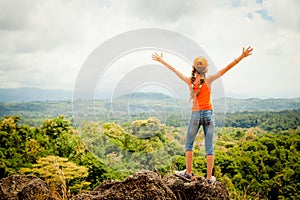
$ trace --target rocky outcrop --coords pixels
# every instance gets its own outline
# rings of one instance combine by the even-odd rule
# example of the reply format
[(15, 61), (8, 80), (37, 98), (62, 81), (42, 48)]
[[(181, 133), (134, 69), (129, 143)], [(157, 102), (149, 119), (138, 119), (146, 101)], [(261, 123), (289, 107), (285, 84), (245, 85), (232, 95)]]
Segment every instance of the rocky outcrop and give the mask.
[(222, 183), (217, 181), (213, 184), (208, 184), (203, 177), (199, 177), (189, 182), (181, 178), (174, 175), (169, 175), (163, 178), (162, 178), (157, 174), (153, 172), (147, 171), (149, 172), (140, 172), (126, 178), (123, 182), (119, 181), (106, 181), (96, 188), (91, 192), (87, 194), (81, 194), (76, 196), (71, 199), (74, 200), (93, 200), (132, 199), (155, 199), (174, 200), (178, 199), (183, 200), (191, 200), (195, 199), (199, 200), (203, 199), (208, 200), (229, 200), (229, 196), (228, 192), (226, 188)]
[(50, 191), (46, 183), (37, 177), (36, 176), (28, 175), (24, 176), (14, 175), (0, 180), (0, 200), (16, 200), (23, 199), (25, 200), (50, 199), (51, 195)]
[(205, 179), (204, 177), (199, 177), (195, 178), (190, 182), (173, 175), (168, 175), (162, 180), (173, 192), (176, 196), (176, 199), (185, 199), (189, 200), (192, 199), (215, 200), (229, 200), (229, 195), (227, 190), (224, 184), (218, 181), (212, 184), (208, 184)]
[(147, 199), (176, 199), (175, 195), (170, 188), (165, 185), (157, 174), (153, 172), (140, 172), (126, 178), (123, 182), (119, 181), (107, 181), (103, 183), (99, 186), (94, 189), (92, 193), (78, 195), (72, 198), (72, 200), (88, 200), (92, 199), (94, 200), (107, 199), (105, 200), (112, 199)]
[[(126, 200), (130, 199), (134, 200), (141, 199), (148, 199), (152, 200), (157, 199), (169, 200), (184, 199), (190, 200), (194, 199), (217, 200), (229, 200), (228, 192), (226, 188), (222, 183), (217, 181), (213, 184), (209, 185), (202, 176), (190, 181), (189, 181), (173, 175), (169, 175), (163, 178), (156, 173), (149, 171), (139, 172), (126, 178), (124, 181), (107, 181), (103, 183), (90, 192), (77, 195), (71, 198), (73, 200), (108, 200), (117, 199)], [(45, 182), (35, 176), (26, 175), (28, 176), (11, 176), (0, 180), (0, 200), (15, 200), (51, 199), (50, 190)]]

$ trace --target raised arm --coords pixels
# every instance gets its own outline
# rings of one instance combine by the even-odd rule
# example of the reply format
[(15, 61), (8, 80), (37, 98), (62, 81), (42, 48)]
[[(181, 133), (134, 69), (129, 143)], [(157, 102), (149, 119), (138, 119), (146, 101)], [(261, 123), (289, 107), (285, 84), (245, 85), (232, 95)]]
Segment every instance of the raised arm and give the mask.
[(232, 68), (241, 61), (241, 60), (250, 55), (252, 55), (253, 48), (249, 46), (246, 50), (243, 46), (242, 54), (239, 57), (235, 59), (225, 67), (220, 70), (214, 75), (213, 74), (210, 78), (212, 82), (213, 81), (218, 78), (225, 74), (226, 72)]
[(154, 60), (161, 63), (176, 74), (178, 77), (189, 85), (190, 85), (190, 79), (182, 74), (182, 73), (177, 70), (172, 66), (163, 60), (163, 56), (162, 52), (160, 56), (158, 53), (154, 52), (152, 55), (152, 60)]

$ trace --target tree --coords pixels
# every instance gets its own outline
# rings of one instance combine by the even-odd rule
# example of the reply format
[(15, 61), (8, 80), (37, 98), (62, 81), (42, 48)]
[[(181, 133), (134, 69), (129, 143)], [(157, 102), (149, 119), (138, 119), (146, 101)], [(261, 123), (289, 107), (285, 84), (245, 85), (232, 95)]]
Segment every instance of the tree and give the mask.
[(45, 157), (37, 159), (37, 164), (33, 164), (31, 168), (21, 168), (19, 173), (26, 174), (33, 174), (39, 177), (44, 179), (51, 187), (53, 192), (59, 192), (65, 200), (69, 193), (76, 193), (81, 190), (88, 189), (89, 184), (91, 183), (84, 180), (88, 175), (88, 168), (84, 166), (78, 166), (74, 163), (70, 161), (66, 158), (62, 158), (57, 156), (49, 156)]

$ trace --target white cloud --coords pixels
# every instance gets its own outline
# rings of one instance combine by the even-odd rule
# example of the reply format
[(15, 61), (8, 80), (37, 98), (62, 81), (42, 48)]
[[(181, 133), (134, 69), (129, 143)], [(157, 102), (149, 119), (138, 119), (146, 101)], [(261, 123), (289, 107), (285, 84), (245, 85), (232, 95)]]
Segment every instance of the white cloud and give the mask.
[(287, 1), (276, 0), (272, 1), (268, 0), (264, 5), (270, 15), (273, 16), (276, 22), (277, 27), (281, 29), (286, 29), (298, 31), (300, 30), (300, 12), (299, 14), (300, 6), (300, 2), (296, 0), (285, 0)]
[(238, 1), (202, 1), (196, 0), (186, 1), (176, 0), (154, 1), (128, 0), (130, 1), (105, 0), (80, 1), (80, 0), (10, 1), (0, 0), (0, 7), (4, 10), (0, 14), (0, 69), (1, 73), (0, 82), (0, 87), (18, 87), (23, 86), (47, 88), (63, 88), (72, 89), (81, 66), (91, 52), (100, 44), (110, 38), (125, 31), (148, 27), (169, 29), (183, 33), (204, 47), (218, 68), (221, 68), (240, 54), (242, 46), (251, 45), (255, 48), (252, 56), (247, 58), (222, 78), (226, 90), (238, 93), (245, 93), (250, 96), (269, 97), (298, 97), (300, 86), (298, 66), (300, 62), (300, 7), (300, 3), (295, 0), (284, 1), (264, 0), (259, 3), (244, 0)]

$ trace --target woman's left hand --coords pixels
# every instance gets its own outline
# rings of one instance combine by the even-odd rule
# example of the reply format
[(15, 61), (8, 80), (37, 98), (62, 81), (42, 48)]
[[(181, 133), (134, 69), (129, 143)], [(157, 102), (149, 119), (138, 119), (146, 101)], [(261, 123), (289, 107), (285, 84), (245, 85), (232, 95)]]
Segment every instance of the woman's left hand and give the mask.
[(250, 55), (252, 55), (253, 48), (249, 46), (246, 50), (244, 46), (243, 48), (242, 57), (244, 57), (244, 58)]

